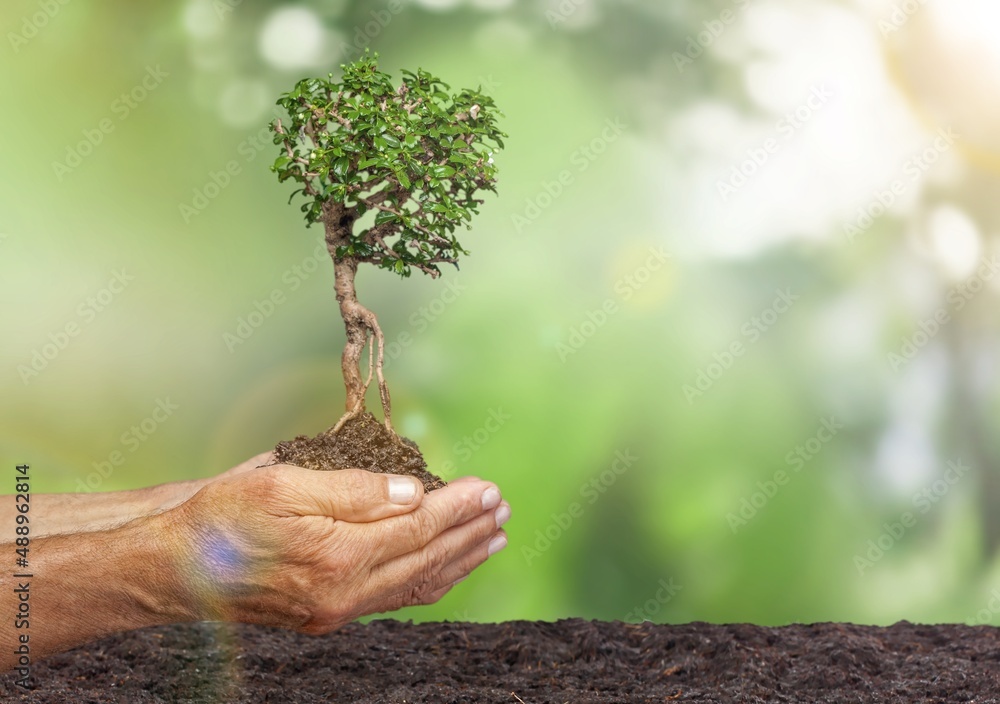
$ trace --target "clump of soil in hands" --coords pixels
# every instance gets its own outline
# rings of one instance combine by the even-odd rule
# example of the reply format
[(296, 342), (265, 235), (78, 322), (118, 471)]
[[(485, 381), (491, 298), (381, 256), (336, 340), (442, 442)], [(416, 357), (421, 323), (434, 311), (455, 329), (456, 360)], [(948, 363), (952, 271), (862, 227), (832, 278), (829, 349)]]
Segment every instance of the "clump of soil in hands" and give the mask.
[(371, 472), (414, 476), (421, 481), (426, 491), (442, 488), (447, 484), (440, 478), (427, 470), (427, 465), (416, 444), (412, 441), (392, 433), (370, 413), (365, 412), (345, 421), (337, 432), (332, 428), (314, 437), (298, 436), (294, 440), (281, 442), (275, 447), (273, 464), (287, 464), (315, 470), (328, 471), (355, 468), (365, 469)]

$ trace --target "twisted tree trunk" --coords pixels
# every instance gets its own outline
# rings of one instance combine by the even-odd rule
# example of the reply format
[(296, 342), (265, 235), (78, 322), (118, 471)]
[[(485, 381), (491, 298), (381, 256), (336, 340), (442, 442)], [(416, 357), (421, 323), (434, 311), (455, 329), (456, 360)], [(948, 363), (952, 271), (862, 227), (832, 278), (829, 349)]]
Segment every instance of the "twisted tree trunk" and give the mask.
[(340, 260), (334, 259), (335, 275), (335, 289), (341, 315), (345, 323), (346, 340), (342, 356), (342, 370), (346, 394), (346, 412), (364, 410), (364, 399), (366, 385), (363, 381), (360, 367), (361, 357), (368, 339), (369, 330), (364, 321), (365, 308), (358, 302), (354, 282), (358, 263), (352, 258), (345, 258)]
[[(384, 351), (384, 337), (374, 313), (358, 301), (354, 284), (359, 261), (352, 257), (337, 257), (337, 248), (349, 245), (354, 217), (340, 208), (330, 208), (325, 213), (324, 221), (326, 246), (334, 264), (336, 296), (345, 327), (346, 339), (341, 362), (346, 395), (345, 404), (345, 414), (333, 429), (336, 433), (345, 422), (365, 411), (365, 396), (373, 371), (377, 376), (386, 429), (394, 433), (391, 421), (391, 403), (388, 388), (383, 375)], [(370, 335), (372, 347), (368, 380), (363, 379), (361, 369), (361, 359)], [(377, 344), (377, 357), (371, 360)]]

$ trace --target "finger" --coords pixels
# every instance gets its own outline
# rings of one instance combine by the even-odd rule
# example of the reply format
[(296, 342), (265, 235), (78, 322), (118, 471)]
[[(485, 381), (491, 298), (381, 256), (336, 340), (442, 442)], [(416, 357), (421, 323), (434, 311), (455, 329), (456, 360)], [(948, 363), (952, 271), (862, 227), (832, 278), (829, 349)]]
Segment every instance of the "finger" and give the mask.
[(432, 591), (412, 590), (398, 593), (378, 601), (367, 611), (371, 613), (389, 613), (408, 606), (425, 605), (430, 605), (435, 603), (445, 596), (456, 584), (452, 583), (444, 587)]
[(454, 482), (425, 496), (419, 507), (411, 513), (386, 520), (378, 526), (385, 531), (375, 551), (373, 563), (378, 564), (424, 547), (443, 532), (487, 513), (492, 517), (501, 500), (499, 489), (493, 483), (478, 481)]
[(423, 597), (417, 605), (431, 605), (435, 603), (445, 596), (456, 584), (453, 583), (430, 593)]
[[(442, 589), (447, 589), (465, 579), (476, 568), (507, 545), (507, 534), (500, 530), (485, 541), (446, 565), (431, 583), (409, 587), (387, 599), (375, 599), (381, 604), (402, 604), (419, 603), (420, 595)], [(497, 510), (499, 524), (506, 522), (510, 516), (510, 507), (505, 501)]]
[(408, 585), (438, 585), (444, 568), (458, 558), (497, 534), (498, 528), (495, 512), (488, 512), (464, 524), (448, 529), (422, 548), (395, 558), (373, 568), (370, 582), (384, 590), (386, 586), (398, 585), (404, 588)]
[(278, 478), (277, 490), (288, 515), (306, 516), (310, 515), (325, 516), (352, 523), (365, 523), (398, 516), (414, 510), (421, 505), (424, 495), (423, 485), (415, 477), (374, 473), (359, 469), (319, 471), (284, 465), (276, 465), (261, 471), (272, 470)]
[(487, 540), (479, 544), (444, 567), (430, 584), (429, 589), (435, 590), (455, 584), (469, 576), (475, 569), (483, 564), (490, 557), (506, 547), (508, 540), (506, 533), (501, 530), (496, 533)]
[(406, 589), (387, 598), (379, 599), (373, 610), (382, 613), (392, 611), (411, 605), (425, 605), (435, 603), (486, 561), (491, 556), (506, 547), (507, 537), (505, 531), (499, 531), (487, 540), (447, 565), (432, 583)]

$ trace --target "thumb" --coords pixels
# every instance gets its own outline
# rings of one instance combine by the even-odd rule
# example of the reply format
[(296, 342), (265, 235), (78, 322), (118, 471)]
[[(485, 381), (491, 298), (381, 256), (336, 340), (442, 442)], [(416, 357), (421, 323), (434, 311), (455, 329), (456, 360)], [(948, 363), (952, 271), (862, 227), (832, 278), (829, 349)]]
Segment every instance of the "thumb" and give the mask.
[(294, 489), (293, 510), (299, 515), (313, 515), (333, 517), (338, 520), (357, 523), (369, 522), (410, 512), (419, 506), (425, 493), (422, 483), (414, 477), (375, 473), (359, 469), (319, 471), (285, 465), (280, 467), (282, 478)]

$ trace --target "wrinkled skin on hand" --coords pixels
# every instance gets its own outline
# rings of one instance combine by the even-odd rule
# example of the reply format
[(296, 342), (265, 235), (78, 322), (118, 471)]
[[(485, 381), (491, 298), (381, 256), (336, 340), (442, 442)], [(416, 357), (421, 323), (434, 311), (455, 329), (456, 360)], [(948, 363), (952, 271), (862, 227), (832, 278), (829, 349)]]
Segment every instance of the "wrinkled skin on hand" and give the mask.
[(417, 479), (355, 470), (320, 472), (286, 465), (258, 466), (268, 459), (264, 454), (242, 463), (204, 486), (188, 500), (167, 513), (178, 540), (177, 558), (195, 618), (288, 627), (310, 634), (324, 634), (363, 615), (436, 602), (492, 554), (506, 545), (506, 534), (499, 528), (511, 514), (495, 485), (470, 476), (426, 495)]

